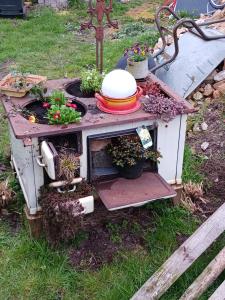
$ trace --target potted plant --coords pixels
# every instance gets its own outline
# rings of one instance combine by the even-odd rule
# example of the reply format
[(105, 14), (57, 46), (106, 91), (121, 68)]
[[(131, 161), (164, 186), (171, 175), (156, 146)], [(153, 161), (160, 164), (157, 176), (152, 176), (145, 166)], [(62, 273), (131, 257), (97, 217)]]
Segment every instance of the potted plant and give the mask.
[(124, 54), (126, 58), (127, 56), (127, 71), (131, 73), (134, 77), (136, 79), (140, 79), (145, 78), (147, 77), (149, 72), (148, 67), (148, 58), (150, 54), (150, 50), (148, 46), (146, 45), (135, 44), (133, 47), (126, 49), (125, 53)]
[(104, 73), (101, 74), (95, 67), (94, 69), (86, 70), (82, 72), (81, 77), (81, 84), (80, 88), (83, 94), (89, 96), (94, 96), (95, 92), (99, 92), (101, 88), (102, 82), (104, 77)]
[(68, 186), (66, 186), (64, 191), (59, 192), (57, 187), (53, 186), (58, 182), (53, 182), (51, 186), (41, 188), (40, 202), (42, 209), (43, 219), (43, 223), (44, 231), (48, 240), (51, 244), (56, 245), (63, 241), (66, 242), (74, 238), (75, 235), (82, 227), (84, 216), (86, 214), (94, 212), (94, 206), (93, 187), (85, 181), (80, 178), (80, 181), (75, 184), (76, 187), (74, 191), (69, 190), (67, 191)]
[(48, 93), (47, 87), (45, 87), (42, 83), (34, 85), (30, 90), (29, 93), (31, 97), (36, 97), (34, 98), (41, 102), (45, 102), (47, 97), (47, 91)]
[(23, 111), (23, 115), (28, 119), (30, 123), (36, 123), (54, 125), (60, 125), (73, 123), (80, 122), (82, 114), (80, 108), (80, 103), (75, 100), (66, 98), (62, 91), (53, 91), (51, 95), (49, 96), (46, 95), (46, 90), (41, 87), (36, 86), (31, 93), (34, 97), (36, 94), (36, 101), (32, 102), (25, 107)]
[(44, 102), (42, 107), (46, 107), (48, 110), (47, 115), (49, 122), (49, 124), (68, 124), (72, 123), (79, 122), (81, 118), (81, 113), (76, 110), (77, 107), (76, 104), (69, 103), (63, 92), (59, 91), (54, 91), (50, 97), (48, 102)]
[(46, 81), (48, 79), (44, 76), (40, 76), (36, 75), (26, 74), (15, 71), (9, 74), (0, 81), (0, 92), (8, 96), (15, 97), (22, 97), (26, 95), (26, 94), (34, 85), (42, 83)]
[(119, 171), (120, 175), (128, 179), (134, 179), (139, 177), (142, 175), (143, 171), (144, 164), (146, 160), (150, 159), (153, 161), (157, 161), (161, 156), (159, 152), (151, 149), (144, 149), (140, 140), (139, 136), (135, 135), (131, 135), (129, 136), (124, 136), (113, 138), (110, 144), (108, 144), (106, 149), (108, 153), (112, 159), (113, 165), (115, 165)]

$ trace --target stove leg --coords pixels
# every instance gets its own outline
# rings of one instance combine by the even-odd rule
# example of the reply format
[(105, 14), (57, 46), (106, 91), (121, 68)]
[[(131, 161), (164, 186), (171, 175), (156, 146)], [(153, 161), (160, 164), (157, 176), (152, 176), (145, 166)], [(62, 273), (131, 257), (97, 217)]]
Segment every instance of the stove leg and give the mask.
[(24, 210), (25, 216), (28, 222), (29, 230), (31, 238), (37, 239), (40, 238), (43, 232), (43, 218), (41, 212), (39, 212), (33, 215), (30, 214), (27, 205), (25, 205)]
[(180, 205), (181, 201), (181, 197), (183, 188), (183, 185), (173, 185), (173, 187), (177, 194), (174, 198), (173, 196), (173, 204), (176, 205)]

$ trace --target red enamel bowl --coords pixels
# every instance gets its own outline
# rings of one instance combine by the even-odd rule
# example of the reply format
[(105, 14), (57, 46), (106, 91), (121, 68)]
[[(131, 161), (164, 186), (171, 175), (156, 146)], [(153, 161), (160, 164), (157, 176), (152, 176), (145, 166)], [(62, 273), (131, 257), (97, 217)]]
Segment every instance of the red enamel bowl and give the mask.
[(136, 106), (136, 103), (143, 93), (143, 92), (142, 88), (138, 87), (137, 90), (137, 92), (133, 95), (127, 98), (120, 99), (112, 98), (96, 93), (95, 96), (97, 99), (97, 100), (101, 102), (102, 106), (103, 106), (108, 109), (117, 111), (116, 110), (120, 111), (123, 110), (127, 110), (131, 109)]

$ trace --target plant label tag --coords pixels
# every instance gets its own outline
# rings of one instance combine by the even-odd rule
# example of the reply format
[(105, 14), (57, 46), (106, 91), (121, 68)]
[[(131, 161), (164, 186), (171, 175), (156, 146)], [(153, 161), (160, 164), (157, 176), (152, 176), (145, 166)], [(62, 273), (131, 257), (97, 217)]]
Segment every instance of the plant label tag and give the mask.
[(145, 149), (146, 149), (150, 148), (153, 144), (151, 136), (146, 126), (142, 125), (144, 126), (139, 127), (136, 129), (137, 133), (139, 136), (142, 144), (144, 148)]

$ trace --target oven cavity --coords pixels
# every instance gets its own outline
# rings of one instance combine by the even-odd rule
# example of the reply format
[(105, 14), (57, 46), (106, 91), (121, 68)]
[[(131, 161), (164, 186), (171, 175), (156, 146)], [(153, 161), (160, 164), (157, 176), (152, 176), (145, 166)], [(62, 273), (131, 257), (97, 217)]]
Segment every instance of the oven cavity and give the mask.
[[(88, 180), (91, 182), (96, 182), (113, 179), (121, 176), (120, 175), (118, 170), (113, 163), (112, 158), (108, 153), (107, 148), (113, 141), (119, 137), (138, 137), (136, 129), (130, 129), (126, 130), (118, 131), (102, 134), (98, 134), (87, 137), (88, 161)], [(155, 151), (157, 150), (157, 125), (148, 126), (148, 130), (150, 134), (151, 138), (153, 142), (151, 149)], [(158, 168), (157, 167), (157, 163), (149, 159), (144, 162), (144, 171), (153, 172), (157, 172)]]

